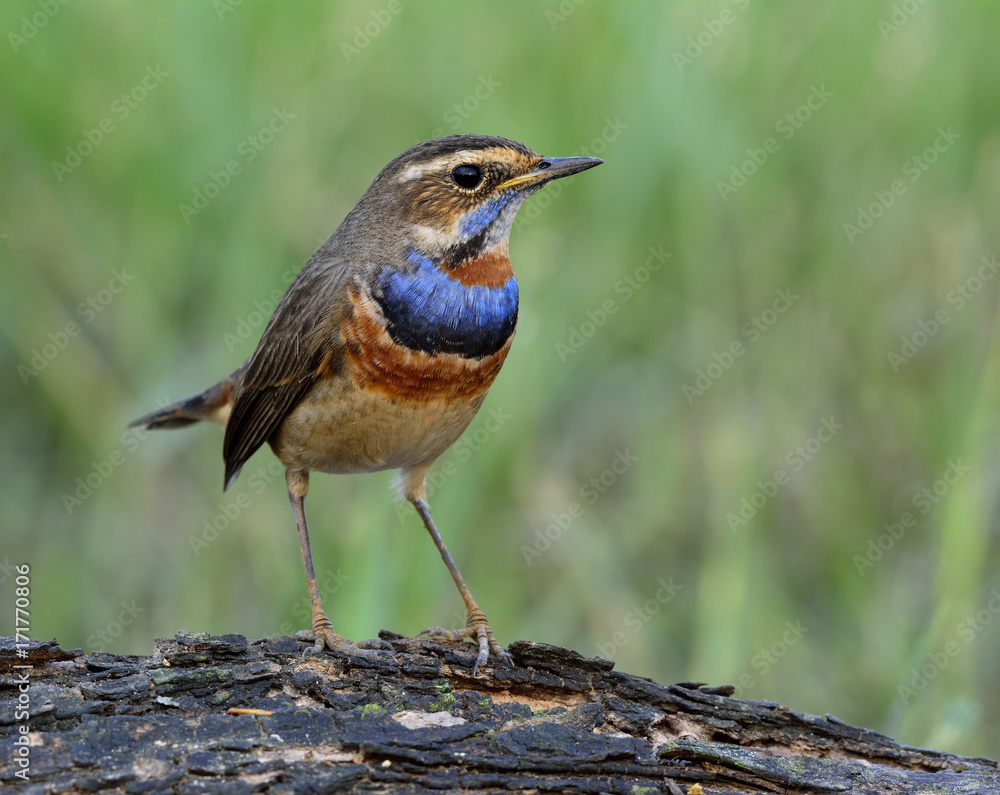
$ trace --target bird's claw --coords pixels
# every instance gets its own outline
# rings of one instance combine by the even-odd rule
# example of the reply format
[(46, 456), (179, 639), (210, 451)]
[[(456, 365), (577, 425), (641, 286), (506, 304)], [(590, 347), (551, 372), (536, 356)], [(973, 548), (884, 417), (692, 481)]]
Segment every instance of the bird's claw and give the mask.
[(393, 652), (393, 647), (387, 642), (377, 638), (354, 642), (336, 633), (331, 628), (319, 627), (312, 630), (304, 630), (297, 633), (295, 637), (299, 639), (314, 642), (313, 646), (305, 650), (304, 656), (320, 656), (325, 649), (350, 656), (375, 661), (384, 657), (384, 651)]
[(417, 637), (425, 636), (445, 639), (452, 641), (462, 641), (470, 639), (478, 644), (479, 652), (473, 668), (473, 677), (478, 676), (479, 667), (487, 662), (490, 652), (508, 663), (512, 662), (509, 653), (501, 647), (494, 637), (486, 617), (480, 610), (475, 614), (470, 614), (467, 626), (456, 630), (448, 630), (438, 626), (430, 627), (418, 633)]

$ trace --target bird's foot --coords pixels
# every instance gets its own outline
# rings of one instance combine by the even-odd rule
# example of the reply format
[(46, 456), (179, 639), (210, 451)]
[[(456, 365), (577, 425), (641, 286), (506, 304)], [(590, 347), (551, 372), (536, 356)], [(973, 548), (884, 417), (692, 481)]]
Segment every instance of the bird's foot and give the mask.
[(314, 642), (313, 646), (305, 651), (306, 655), (316, 656), (321, 655), (325, 649), (355, 657), (373, 661), (382, 658), (386, 652), (393, 652), (393, 647), (389, 643), (380, 639), (371, 639), (354, 642), (333, 631), (332, 626), (326, 616), (322, 614), (314, 618), (312, 631), (304, 630), (297, 633), (295, 637), (299, 639)]
[(479, 654), (474, 664), (473, 675), (478, 677), (478, 670), (480, 666), (486, 663), (490, 652), (509, 663), (512, 662), (509, 653), (501, 647), (494, 637), (486, 616), (477, 608), (469, 612), (467, 624), (465, 628), (454, 630), (447, 630), (438, 626), (430, 627), (418, 633), (416, 637), (426, 636), (445, 639), (452, 641), (460, 641), (471, 639), (479, 645)]

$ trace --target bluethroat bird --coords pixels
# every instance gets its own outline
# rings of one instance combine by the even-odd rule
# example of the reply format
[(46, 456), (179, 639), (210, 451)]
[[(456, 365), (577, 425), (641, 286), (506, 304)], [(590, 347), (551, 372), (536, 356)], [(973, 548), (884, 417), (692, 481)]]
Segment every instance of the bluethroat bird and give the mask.
[(518, 287), (508, 254), (508, 239), (515, 216), (524, 200), (548, 182), (583, 171), (604, 162), (590, 157), (547, 158), (510, 139), (473, 135), (456, 135), (421, 143), (396, 157), (385, 167), (331, 237), (311, 257), (279, 303), (253, 355), (228, 377), (201, 393), (144, 416), (131, 424), (151, 429), (180, 427), (206, 419), (224, 427), (225, 488), (230, 487), (251, 455), (266, 442), (285, 466), (287, 489), (294, 514), (311, 603), (312, 631), (300, 634), (315, 643), (312, 652), (333, 651), (371, 659), (389, 645), (377, 639), (354, 643), (335, 632), (325, 613), (317, 587), (304, 506), (311, 471), (353, 473), (398, 469), (403, 494), (414, 506), (437, 547), (466, 605), (468, 626), (458, 631), (432, 627), (419, 634), (479, 643), (474, 675), (491, 653), (507, 659), (433, 522), (425, 496), (425, 478), (432, 463), (457, 440), (480, 408), (511, 347), (518, 314)]

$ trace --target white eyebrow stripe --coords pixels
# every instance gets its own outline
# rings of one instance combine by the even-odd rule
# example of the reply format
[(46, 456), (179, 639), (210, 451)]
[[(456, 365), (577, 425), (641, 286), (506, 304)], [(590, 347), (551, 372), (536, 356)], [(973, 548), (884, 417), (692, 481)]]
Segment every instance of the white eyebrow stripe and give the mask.
[(397, 178), (397, 182), (406, 182), (421, 177), (428, 169), (431, 164), (429, 163), (422, 163), (411, 165), (401, 172)]
[(429, 171), (443, 169), (452, 164), (456, 165), (466, 161), (478, 162), (482, 150), (460, 150), (444, 156), (440, 156), (433, 160), (417, 163), (409, 166), (398, 175), (397, 182), (401, 183), (418, 179)]

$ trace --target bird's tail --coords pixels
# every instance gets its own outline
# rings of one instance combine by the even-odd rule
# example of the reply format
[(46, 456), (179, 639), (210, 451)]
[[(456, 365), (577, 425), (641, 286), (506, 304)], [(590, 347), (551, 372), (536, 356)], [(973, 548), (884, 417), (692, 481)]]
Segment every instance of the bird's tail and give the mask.
[(236, 389), (241, 382), (246, 369), (245, 364), (225, 379), (199, 394), (183, 399), (152, 412), (130, 423), (129, 427), (141, 426), (148, 430), (180, 428), (201, 421), (212, 421), (225, 428), (233, 403)]

